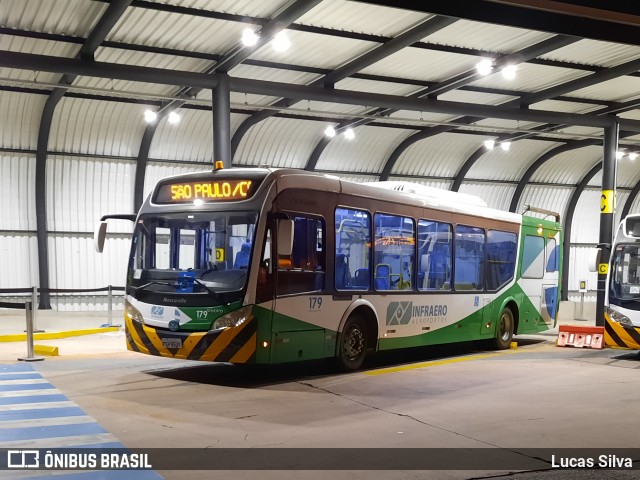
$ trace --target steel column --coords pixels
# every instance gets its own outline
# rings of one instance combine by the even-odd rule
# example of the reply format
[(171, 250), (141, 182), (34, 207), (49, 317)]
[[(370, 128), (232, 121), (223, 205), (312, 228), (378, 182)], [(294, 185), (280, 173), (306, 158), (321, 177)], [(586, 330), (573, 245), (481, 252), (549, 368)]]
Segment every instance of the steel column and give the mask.
[(213, 123), (214, 163), (219, 160), (223, 161), (225, 169), (232, 167), (231, 150), (230, 101), (229, 76), (224, 74), (217, 74), (218, 80), (217, 85), (212, 93), (213, 101)]
[(596, 326), (604, 326), (604, 306), (607, 272), (612, 240), (615, 209), (615, 197), (617, 164), (616, 153), (618, 148), (619, 126), (615, 120), (611, 127), (605, 128), (604, 135), (604, 151), (601, 200), (599, 243), (602, 250), (602, 255), (598, 269), (598, 280), (596, 314)]

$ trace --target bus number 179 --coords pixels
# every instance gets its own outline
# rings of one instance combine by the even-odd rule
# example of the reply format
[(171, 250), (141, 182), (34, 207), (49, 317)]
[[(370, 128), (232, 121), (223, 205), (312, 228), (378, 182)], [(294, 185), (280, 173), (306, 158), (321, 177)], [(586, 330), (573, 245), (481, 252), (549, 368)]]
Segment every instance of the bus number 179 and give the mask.
[(312, 310), (320, 310), (322, 305), (322, 297), (309, 297), (309, 309)]

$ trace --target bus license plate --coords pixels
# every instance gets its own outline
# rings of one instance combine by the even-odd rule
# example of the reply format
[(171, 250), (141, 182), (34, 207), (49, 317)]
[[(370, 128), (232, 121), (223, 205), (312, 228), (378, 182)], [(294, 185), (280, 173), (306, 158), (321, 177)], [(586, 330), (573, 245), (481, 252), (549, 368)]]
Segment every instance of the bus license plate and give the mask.
[(163, 347), (168, 348), (182, 348), (182, 339), (178, 338), (162, 338), (162, 343)]

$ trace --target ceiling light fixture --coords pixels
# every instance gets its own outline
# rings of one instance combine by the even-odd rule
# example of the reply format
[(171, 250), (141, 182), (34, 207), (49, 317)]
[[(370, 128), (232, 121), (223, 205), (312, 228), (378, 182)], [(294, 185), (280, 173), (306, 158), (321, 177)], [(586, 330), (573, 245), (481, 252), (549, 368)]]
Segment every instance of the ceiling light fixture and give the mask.
[(257, 44), (259, 37), (260, 36), (251, 29), (248, 28), (243, 31), (241, 41), (242, 39), (242, 43), (246, 46), (254, 46)]
[(334, 127), (330, 125), (330, 126), (327, 127), (324, 132), (327, 137), (332, 138), (336, 135), (336, 131)]
[(347, 128), (349, 129), (345, 130), (344, 135), (346, 139), (351, 140), (355, 138), (355, 134), (353, 129), (351, 128)]
[(637, 156), (638, 158), (638, 153), (634, 152), (630, 153), (629, 154), (629, 159), (632, 161), (636, 160)]
[(616, 159), (619, 160), (623, 158), (625, 154), (623, 151), (616, 151)]
[(272, 47), (278, 52), (283, 52), (289, 49), (291, 45), (291, 43), (287, 35), (286, 31), (283, 30), (277, 34), (274, 38), (272, 42)]
[(171, 111), (173, 112), (170, 112), (168, 118), (168, 122), (171, 124), (175, 124), (179, 123), (181, 118), (179, 114), (178, 115), (175, 111)]
[(144, 113), (144, 118), (147, 123), (152, 123), (156, 121), (157, 117), (157, 113), (151, 110), (146, 110)]
[(487, 59), (483, 59), (477, 64), (476, 65), (476, 69), (479, 74), (484, 75), (488, 75), (492, 72), (493, 68), (493, 60)]
[(509, 150), (511, 146), (511, 142), (505, 141), (503, 142), (501, 142), (500, 145), (503, 151), (509, 151)]
[(504, 78), (508, 80), (512, 80), (515, 79), (517, 70), (517, 66), (515, 65), (508, 65), (502, 69), (502, 74)]
[(488, 150), (492, 150), (494, 148), (495, 144), (495, 140), (491, 139), (484, 141), (484, 145)]

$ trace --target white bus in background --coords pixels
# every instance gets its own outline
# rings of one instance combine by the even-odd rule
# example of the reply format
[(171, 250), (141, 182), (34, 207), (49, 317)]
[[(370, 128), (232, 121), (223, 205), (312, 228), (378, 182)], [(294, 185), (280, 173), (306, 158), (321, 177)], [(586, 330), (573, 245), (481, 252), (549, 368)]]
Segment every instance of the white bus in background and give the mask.
[(640, 214), (629, 215), (622, 220), (617, 230), (611, 250), (606, 286), (605, 303), (605, 343), (609, 346), (636, 349), (640, 349)]

